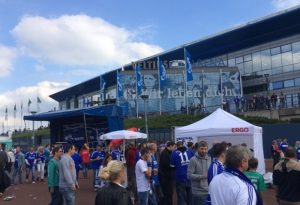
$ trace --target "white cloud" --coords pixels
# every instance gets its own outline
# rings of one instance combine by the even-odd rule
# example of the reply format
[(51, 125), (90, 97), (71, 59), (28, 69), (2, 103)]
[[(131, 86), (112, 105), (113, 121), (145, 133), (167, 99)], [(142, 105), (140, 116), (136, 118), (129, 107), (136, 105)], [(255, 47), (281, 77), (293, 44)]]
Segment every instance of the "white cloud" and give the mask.
[(13, 62), (15, 59), (17, 55), (15, 49), (13, 48), (4, 46), (0, 44), (0, 77), (4, 77), (9, 75), (13, 68)]
[(296, 6), (300, 4), (300, 0), (273, 0), (272, 2), (273, 6), (277, 9), (275, 10), (282, 10), (290, 8), (294, 6)]
[[(40, 112), (45, 112), (51, 110), (55, 107), (58, 108), (58, 103), (49, 97), (48, 96), (54, 93), (64, 89), (70, 86), (70, 84), (65, 82), (61, 83), (55, 82), (43, 81), (36, 84), (38, 85), (25, 87), (25, 86), (17, 88), (14, 90), (8, 91), (0, 94), (0, 123), (4, 122), (6, 127), (8, 123), (9, 129), (13, 129), (14, 121), (14, 105), (16, 104), (17, 111), (16, 114), (16, 118), (15, 122), (16, 124), (16, 128), (20, 128), (22, 120), (21, 119), (21, 102), (23, 102), (23, 114), (28, 116), (28, 100), (31, 99), (32, 103), (29, 110), (37, 110), (37, 95), (41, 99), (42, 103), (39, 104)], [(8, 121), (5, 121), (5, 110), (6, 106), (8, 109)], [(23, 127), (24, 129), (24, 124)]]
[[(146, 57), (162, 51), (159, 46), (141, 42), (141, 35), (138, 31), (130, 31), (124, 28), (113, 25), (100, 18), (92, 17), (85, 15), (66, 15), (56, 18), (46, 18), (38, 16), (24, 16), (11, 32), (18, 42), (18, 46), (24, 54), (35, 58), (41, 62), (46, 63), (69, 65), (73, 66), (82, 65), (96, 65), (100, 67), (112, 68), (112, 66), (118, 66), (126, 64), (138, 59)], [(140, 29), (143, 33), (147, 29)]]

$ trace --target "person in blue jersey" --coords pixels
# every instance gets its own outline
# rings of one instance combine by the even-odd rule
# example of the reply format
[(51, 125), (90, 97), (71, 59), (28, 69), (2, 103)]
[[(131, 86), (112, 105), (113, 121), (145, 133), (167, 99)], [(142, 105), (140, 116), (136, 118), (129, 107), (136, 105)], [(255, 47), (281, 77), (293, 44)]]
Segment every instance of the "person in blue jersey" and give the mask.
[(19, 184), (22, 184), (22, 172), (24, 168), (25, 162), (25, 157), (23, 153), (22, 154), (21, 149), (18, 145), (16, 148), (15, 160), (13, 173), (12, 178), (12, 184), (14, 184), (16, 176), (18, 175), (19, 180)]
[(74, 161), (75, 165), (76, 173), (76, 178), (78, 181), (78, 178), (79, 172), (81, 168), (82, 160), (81, 156), (80, 156), (78, 147), (76, 147), (75, 150), (74, 154), (71, 156)]
[(208, 193), (208, 189), (207, 176), (208, 170), (211, 163), (211, 157), (207, 154), (208, 148), (208, 143), (204, 141), (199, 141), (196, 146), (197, 148), (197, 152), (196, 152), (194, 157), (190, 160), (190, 162), (188, 166), (188, 179), (191, 180), (192, 194), (192, 196), (194, 204), (200, 205), (205, 204)]
[(36, 164), (37, 156), (36, 152), (34, 152), (34, 148), (32, 146), (29, 150), (29, 152), (27, 152), (25, 156), (26, 170), (26, 182), (28, 182), (28, 179), (31, 172), (32, 179), (32, 183), (35, 183), (35, 168)]
[(96, 148), (96, 150), (92, 153), (91, 158), (91, 164), (93, 171), (93, 184), (95, 191), (100, 187), (101, 183), (101, 182), (98, 177), (101, 164), (102, 164), (105, 157), (105, 151), (103, 150), (101, 145), (97, 145)]
[(287, 143), (287, 138), (284, 138), (280, 145), (280, 148), (283, 153), (285, 152), (286, 148), (290, 147), (289, 146), (288, 141)]
[(152, 163), (148, 165), (152, 167), (152, 172), (151, 179), (150, 179), (153, 192), (154, 192), (153, 194), (149, 196), (149, 205), (157, 205), (159, 200), (162, 199), (162, 193), (160, 185), (160, 180), (158, 174), (158, 170), (159, 166), (156, 155), (157, 153), (157, 144), (155, 143), (150, 143), (149, 145), (149, 149), (151, 153)]
[(187, 145), (188, 150), (192, 153), (193, 153), (193, 156), (195, 152), (194, 147), (194, 143), (192, 142), (188, 142)]
[(121, 153), (120, 146), (115, 145), (113, 150), (111, 151), (112, 159), (115, 160), (121, 161)]
[(188, 205), (192, 204), (192, 199), (191, 186), (190, 182), (187, 177), (187, 171), (190, 160), (192, 158), (192, 154), (191, 152), (187, 150), (187, 148), (183, 146), (183, 142), (178, 140), (177, 145), (177, 149), (172, 153), (171, 158), (171, 162), (170, 166), (175, 168), (176, 189), (177, 195), (177, 204), (180, 205)]
[(41, 178), (42, 183), (44, 180), (44, 173), (45, 163), (46, 157), (44, 153), (44, 149), (41, 145), (38, 149), (36, 161), (37, 171), (37, 180), (38, 182)]
[[(224, 166), (226, 149), (227, 148), (226, 143), (218, 143), (213, 145), (213, 151), (214, 159), (213, 159), (208, 171), (208, 177), (207, 175), (208, 185), (209, 185), (213, 178), (215, 176), (223, 172), (224, 170)], [(209, 205), (211, 204), (210, 194), (209, 196), (208, 194), (206, 204)]]

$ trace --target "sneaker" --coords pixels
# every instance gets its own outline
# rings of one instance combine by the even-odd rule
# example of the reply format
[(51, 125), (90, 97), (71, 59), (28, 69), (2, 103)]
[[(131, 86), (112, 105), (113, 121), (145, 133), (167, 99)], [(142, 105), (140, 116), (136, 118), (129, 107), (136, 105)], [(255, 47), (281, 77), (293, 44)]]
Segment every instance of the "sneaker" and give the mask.
[(32, 184), (35, 184), (35, 181), (32, 181)]

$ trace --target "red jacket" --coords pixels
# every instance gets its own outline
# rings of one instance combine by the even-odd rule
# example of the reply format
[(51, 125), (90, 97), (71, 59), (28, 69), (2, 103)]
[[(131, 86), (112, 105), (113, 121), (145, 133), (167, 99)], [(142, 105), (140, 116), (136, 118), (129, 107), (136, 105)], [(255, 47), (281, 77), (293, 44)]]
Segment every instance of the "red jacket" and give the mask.
[(131, 167), (135, 167), (136, 163), (136, 155), (137, 149), (134, 147), (132, 147), (128, 149), (126, 159), (127, 166)]

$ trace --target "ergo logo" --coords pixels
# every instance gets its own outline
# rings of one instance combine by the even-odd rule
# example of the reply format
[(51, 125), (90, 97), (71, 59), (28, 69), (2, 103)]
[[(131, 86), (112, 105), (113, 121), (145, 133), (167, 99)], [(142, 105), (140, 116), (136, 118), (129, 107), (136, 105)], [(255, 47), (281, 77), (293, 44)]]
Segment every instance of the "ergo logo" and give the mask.
[(249, 132), (249, 128), (232, 128), (232, 131), (233, 133), (238, 132), (243, 132), (246, 133), (244, 132)]

